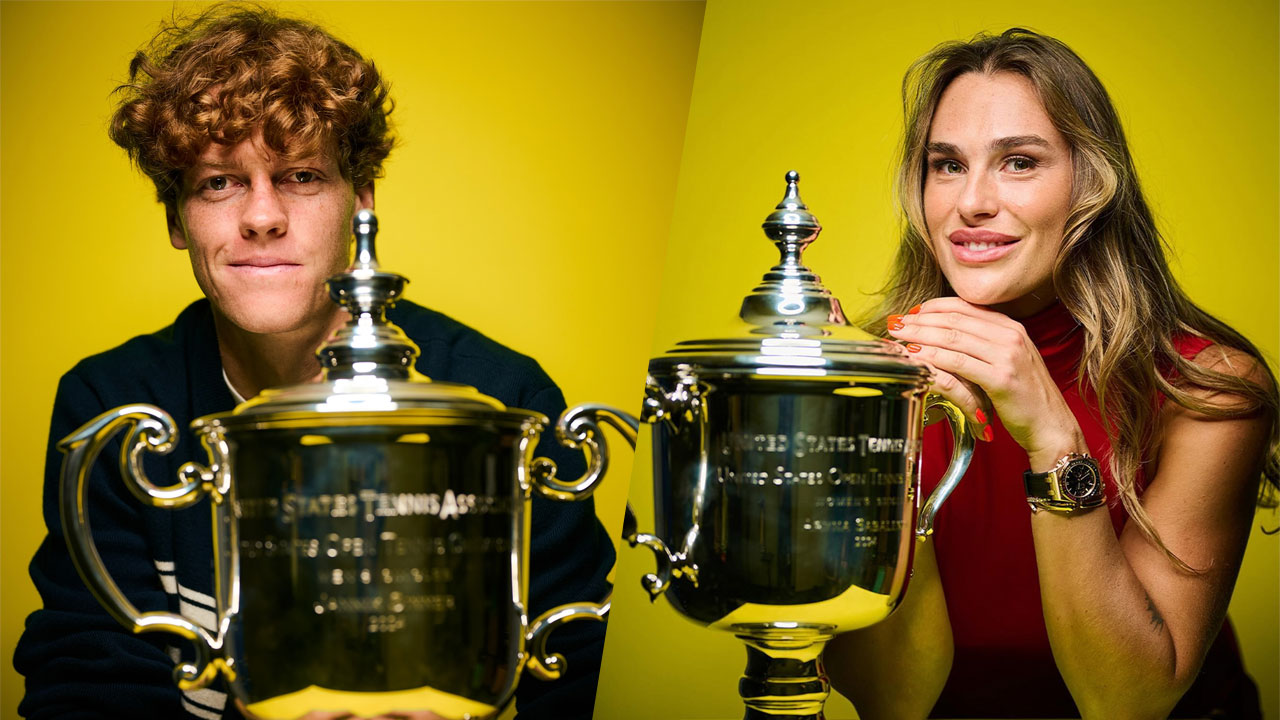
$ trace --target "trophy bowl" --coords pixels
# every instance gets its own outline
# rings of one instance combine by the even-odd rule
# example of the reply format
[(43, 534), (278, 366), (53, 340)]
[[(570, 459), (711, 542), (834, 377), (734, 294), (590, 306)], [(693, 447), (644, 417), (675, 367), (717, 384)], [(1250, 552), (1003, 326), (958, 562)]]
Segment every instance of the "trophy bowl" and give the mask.
[[(739, 316), (746, 324), (738, 337), (683, 342), (651, 361), (641, 420), (652, 427), (655, 532), (629, 534), (629, 543), (653, 550), (658, 569), (641, 580), (653, 600), (662, 594), (681, 615), (701, 625), (733, 633), (747, 644), (748, 662), (739, 686), (749, 719), (820, 718), (829, 687), (821, 665), (821, 649), (834, 634), (869, 626), (886, 618), (900, 602), (910, 574), (913, 540), (931, 534), (934, 514), (966, 470), (974, 446), (962, 413), (947, 401), (926, 394), (931, 373), (897, 345), (850, 327), (839, 304), (800, 257), (822, 228), (798, 196), (798, 174), (790, 172), (785, 197), (762, 226), (782, 257), (744, 301)], [(955, 442), (952, 463), (935, 493), (917, 510), (919, 454), (926, 410), (935, 407), (951, 421)]]
[[(64, 529), (77, 569), (96, 597), (119, 622), (134, 632), (168, 631), (192, 642), (197, 658), (174, 669), (178, 687), (193, 691), (223, 675), (237, 704), (257, 718), (281, 720), (320, 710), (352, 712), (363, 717), (426, 709), (449, 720), (493, 717), (510, 702), (523, 669), (546, 681), (562, 674), (564, 659), (545, 650), (547, 635), (565, 621), (606, 619), (608, 601), (565, 604), (530, 622), (527, 612), (529, 505), (532, 491), (563, 502), (587, 497), (603, 476), (609, 457), (598, 422), (605, 420), (634, 442), (635, 422), (599, 406), (579, 406), (564, 414), (555, 428), (558, 441), (586, 452), (589, 471), (577, 481), (558, 480), (553, 463), (532, 453), (549, 420), (539, 413), (507, 407), (469, 386), (431, 382), (412, 370), (419, 349), (384, 314), (402, 293), (405, 278), (379, 270), (373, 246), (377, 219), (364, 210), (355, 219), (356, 262), (329, 282), (330, 294), (352, 317), (317, 354), (326, 373), (323, 382), (269, 390), (229, 412), (196, 419), (191, 426), (209, 456), (209, 464), (186, 463), (173, 486), (159, 487), (148, 480), (141, 465), (144, 452), (168, 453), (177, 434), (173, 419), (162, 410), (145, 404), (116, 408), (91, 421), (60, 443), (63, 452), (61, 503)], [(140, 613), (115, 586), (94, 545), (86, 514), (86, 479), (100, 450), (123, 429), (120, 470), (130, 490), (144, 503), (175, 510), (211, 498), (216, 610), (212, 624), (165, 612)]]

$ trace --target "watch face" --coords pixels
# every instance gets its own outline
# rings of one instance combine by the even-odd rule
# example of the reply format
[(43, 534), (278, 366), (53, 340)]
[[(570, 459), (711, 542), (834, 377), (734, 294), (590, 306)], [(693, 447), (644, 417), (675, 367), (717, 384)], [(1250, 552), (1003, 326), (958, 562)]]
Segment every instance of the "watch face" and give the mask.
[(1101, 479), (1096, 468), (1090, 462), (1071, 462), (1060, 477), (1060, 490), (1068, 497), (1077, 501), (1088, 501), (1101, 494)]

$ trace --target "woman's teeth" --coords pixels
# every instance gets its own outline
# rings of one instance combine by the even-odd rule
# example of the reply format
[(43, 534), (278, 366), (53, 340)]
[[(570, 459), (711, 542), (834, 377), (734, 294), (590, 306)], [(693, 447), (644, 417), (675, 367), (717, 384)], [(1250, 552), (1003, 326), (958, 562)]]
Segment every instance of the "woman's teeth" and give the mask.
[(969, 250), (974, 251), (981, 251), (1004, 245), (1005, 243), (998, 243), (971, 242), (965, 243), (965, 247)]

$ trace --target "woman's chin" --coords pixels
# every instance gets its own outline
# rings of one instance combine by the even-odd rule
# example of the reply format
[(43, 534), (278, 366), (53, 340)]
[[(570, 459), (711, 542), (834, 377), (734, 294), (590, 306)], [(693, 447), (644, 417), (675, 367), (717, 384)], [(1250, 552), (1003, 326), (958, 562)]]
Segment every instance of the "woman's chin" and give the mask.
[(1016, 290), (1004, 287), (952, 285), (957, 297), (973, 305), (990, 308), (1015, 318), (1033, 314), (1053, 303), (1056, 299), (1056, 294), (1049, 288), (1027, 292), (1024, 288)]
[(952, 287), (957, 297), (973, 305), (988, 307), (1004, 305), (1015, 302), (1019, 299), (1015, 294), (992, 288), (976, 288)]

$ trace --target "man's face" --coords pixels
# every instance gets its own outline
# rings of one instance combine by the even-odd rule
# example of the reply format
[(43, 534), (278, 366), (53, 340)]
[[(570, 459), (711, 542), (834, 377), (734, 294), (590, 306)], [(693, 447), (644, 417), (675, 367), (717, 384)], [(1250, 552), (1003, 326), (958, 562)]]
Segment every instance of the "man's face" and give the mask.
[(356, 210), (373, 207), (373, 185), (356, 190), (342, 176), (332, 152), (291, 160), (278, 157), (257, 136), (233, 146), (210, 144), (194, 167), (185, 172), (183, 191), (178, 203), (178, 217), (170, 220), (170, 239), (175, 248), (188, 250), (196, 280), (217, 311), (246, 332), (270, 334), (301, 330), (317, 322), (328, 322), (335, 307), (328, 298), (323, 281), (348, 267), (351, 220)]

